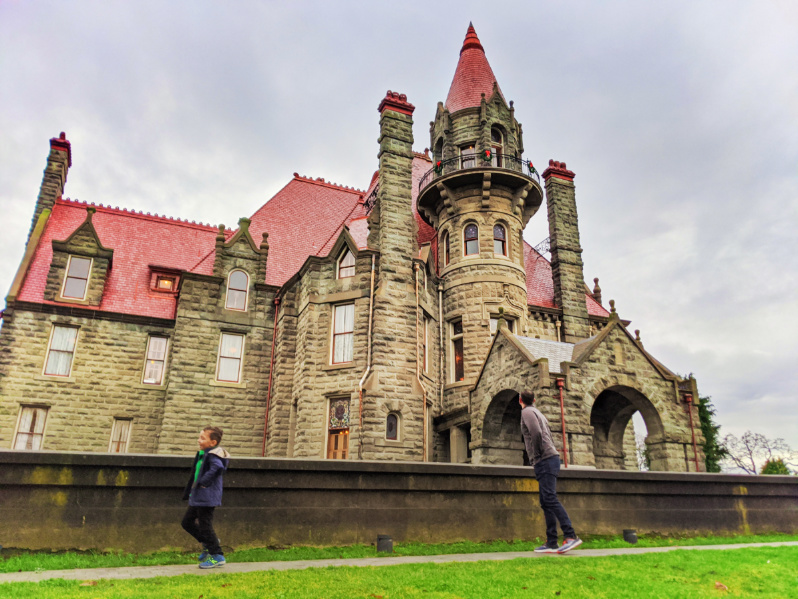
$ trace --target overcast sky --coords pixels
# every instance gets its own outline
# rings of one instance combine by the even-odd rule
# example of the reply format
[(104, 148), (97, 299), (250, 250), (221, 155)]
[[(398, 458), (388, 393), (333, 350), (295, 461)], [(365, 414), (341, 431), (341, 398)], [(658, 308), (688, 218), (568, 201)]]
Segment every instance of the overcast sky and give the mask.
[[(524, 128), (526, 156), (541, 167), (554, 158), (574, 169), (586, 281), (599, 277), (605, 303), (615, 298), (620, 315), (640, 331), (645, 347), (672, 370), (696, 375), (701, 395), (712, 395), (723, 433), (753, 430), (798, 445), (798, 13), (795, 1), (657, 2), (371, 2), (69, 1), (1, 0), (0, 9), (0, 292), (7, 293), (21, 258), (49, 148), (48, 140), (64, 130), (72, 143), (73, 159), (65, 196), (231, 227), (251, 214), (291, 179), (294, 172), (364, 189), (377, 166), (378, 105), (388, 89), (405, 93), (416, 107), (414, 133), (418, 152), (429, 146), (429, 127), (438, 101), (445, 100), (469, 21), (473, 22), (500, 85)], [(524, 236), (534, 245), (548, 235), (544, 209), (531, 222)]]

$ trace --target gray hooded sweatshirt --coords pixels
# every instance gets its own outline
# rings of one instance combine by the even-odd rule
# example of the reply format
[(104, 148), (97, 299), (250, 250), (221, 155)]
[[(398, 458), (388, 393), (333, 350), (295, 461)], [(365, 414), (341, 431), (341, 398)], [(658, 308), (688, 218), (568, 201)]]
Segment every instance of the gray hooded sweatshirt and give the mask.
[(532, 466), (536, 465), (540, 461), (550, 457), (559, 455), (553, 443), (549, 424), (546, 418), (538, 409), (533, 406), (526, 406), (522, 409), (521, 416), (521, 428), (528, 456)]

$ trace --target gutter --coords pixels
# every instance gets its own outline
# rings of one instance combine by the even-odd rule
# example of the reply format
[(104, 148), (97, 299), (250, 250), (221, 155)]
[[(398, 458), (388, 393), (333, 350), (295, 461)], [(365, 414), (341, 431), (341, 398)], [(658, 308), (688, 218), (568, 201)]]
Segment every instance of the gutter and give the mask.
[(372, 253), (371, 260), (371, 270), (369, 294), (369, 312), (368, 323), (367, 346), (367, 367), (362, 377), (359, 382), (359, 430), (358, 459), (362, 459), (363, 441), (363, 413), (364, 383), (371, 371), (372, 333), (373, 311), (374, 288), (375, 268), (375, 254)]

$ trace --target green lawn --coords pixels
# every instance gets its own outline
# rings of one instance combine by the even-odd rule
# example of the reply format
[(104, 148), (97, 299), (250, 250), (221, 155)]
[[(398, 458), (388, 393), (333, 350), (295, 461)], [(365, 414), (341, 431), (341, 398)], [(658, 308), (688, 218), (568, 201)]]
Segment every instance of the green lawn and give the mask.
[(0, 597), (48, 599), (82, 597), (103, 598), (175, 597), (205, 599), (227, 598), (340, 599), (468, 599), (557, 597), (561, 598), (666, 599), (716, 597), (798, 597), (798, 547), (750, 548), (721, 551), (676, 551), (663, 554), (586, 558), (552, 557), (493, 562), (409, 565), (361, 568), (348, 567), (242, 574), (221, 574), (140, 580), (99, 581), (94, 585), (60, 580), (0, 585)]
[[(195, 563), (197, 553), (169, 552), (159, 552), (144, 554), (84, 552), (12, 552), (4, 549), (0, 554), (0, 572), (85, 568), (185, 564)], [(377, 554), (375, 547), (364, 545), (337, 547), (252, 548), (226, 553), (229, 562), (254, 562), (344, 558), (379, 557), (387, 554)], [(498, 541), (487, 543), (464, 542), (444, 544), (423, 544), (415, 543), (395, 544), (394, 555), (427, 555), (519, 551), (530, 551), (542, 543), (539, 538), (527, 541)], [(798, 541), (798, 535), (773, 534), (724, 537), (713, 536), (682, 538), (649, 536), (641, 536), (638, 547), (791, 541)], [(586, 537), (582, 548), (605, 548), (632, 547), (620, 537)]]

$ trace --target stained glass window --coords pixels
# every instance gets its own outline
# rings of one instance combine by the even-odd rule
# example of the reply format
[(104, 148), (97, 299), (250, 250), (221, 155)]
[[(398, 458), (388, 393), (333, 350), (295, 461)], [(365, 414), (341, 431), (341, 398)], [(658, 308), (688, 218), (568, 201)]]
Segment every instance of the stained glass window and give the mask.
[(478, 228), (476, 224), (469, 224), (465, 227), (464, 236), (465, 255), (473, 255), (479, 253), (478, 234)]
[(329, 429), (340, 429), (349, 428), (350, 416), (350, 399), (337, 399), (330, 402), (329, 423)]
[(494, 237), (494, 253), (498, 255), (506, 256), (506, 232), (504, 227), (500, 224), (496, 224), (493, 229)]

